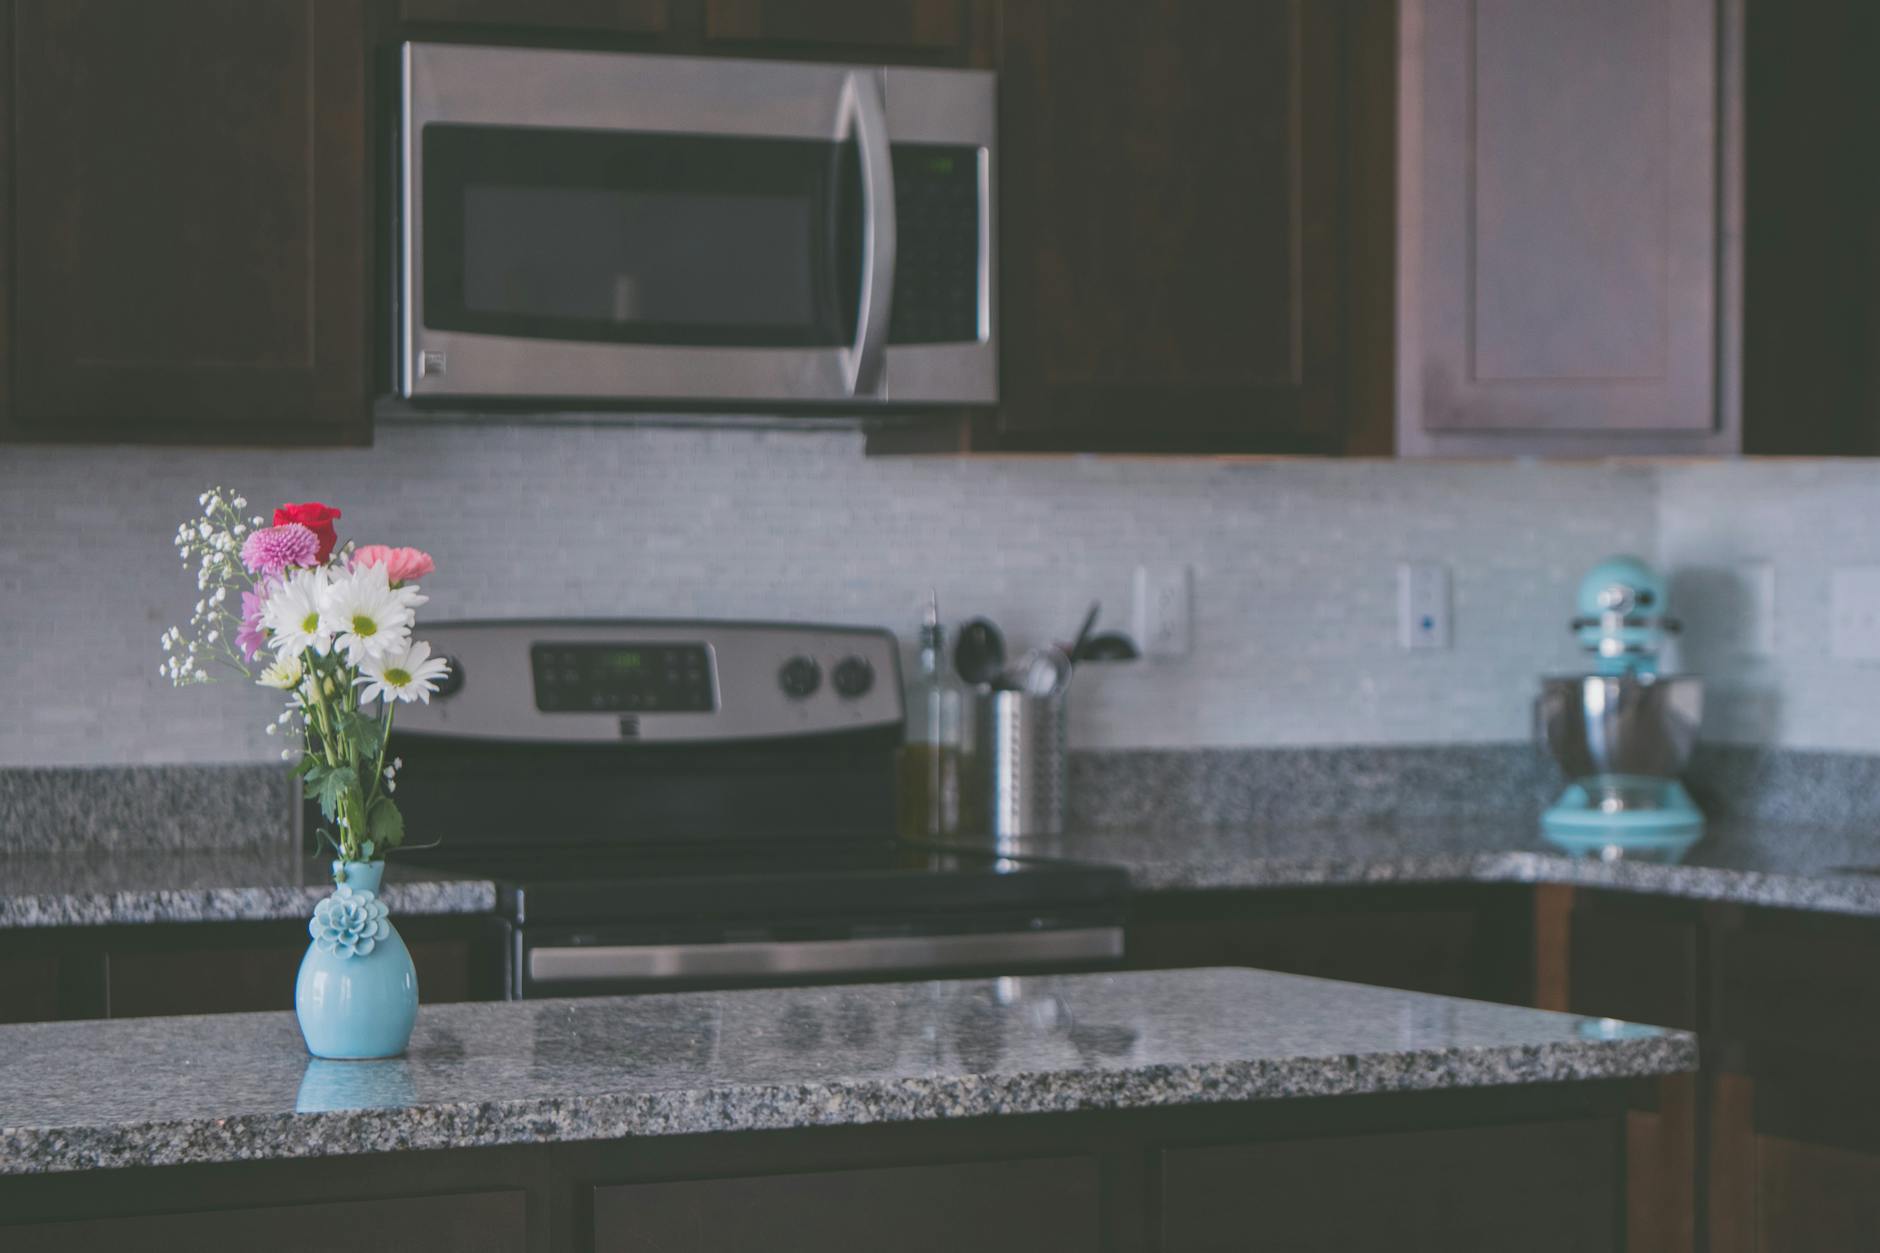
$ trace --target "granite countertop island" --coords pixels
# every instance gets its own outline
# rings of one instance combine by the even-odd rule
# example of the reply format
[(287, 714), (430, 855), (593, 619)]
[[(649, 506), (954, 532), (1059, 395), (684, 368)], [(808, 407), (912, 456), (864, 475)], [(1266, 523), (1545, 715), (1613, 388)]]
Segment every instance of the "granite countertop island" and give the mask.
[(408, 1057), (364, 1064), (309, 1060), (290, 1013), (31, 1024), (0, 1028), (0, 1175), (48, 1174), (95, 1168), (246, 1162), (373, 1153), (839, 1126), (1615, 1080), (1686, 1072), (1696, 1065), (1696, 1041), (1681, 1032), (1251, 970), (1198, 970), (425, 1006)]

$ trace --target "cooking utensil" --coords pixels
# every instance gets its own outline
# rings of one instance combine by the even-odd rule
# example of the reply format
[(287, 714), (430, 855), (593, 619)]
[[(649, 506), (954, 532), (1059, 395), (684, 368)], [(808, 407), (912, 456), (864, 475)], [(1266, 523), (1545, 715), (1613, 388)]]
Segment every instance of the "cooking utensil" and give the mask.
[(1072, 663), (1062, 649), (1055, 646), (1046, 646), (1029, 650), (1007, 672), (1002, 688), (1021, 692), (1030, 697), (1044, 699), (1058, 696), (1068, 687), (1072, 672)]
[(1132, 661), (1138, 659), (1139, 653), (1133, 642), (1128, 636), (1118, 632), (1107, 632), (1093, 637), (1083, 646), (1079, 660), (1088, 663), (1103, 663)]
[(972, 687), (990, 686), (998, 681), (1006, 663), (1005, 641), (998, 627), (988, 619), (981, 617), (969, 620), (959, 630), (954, 649), (954, 666), (961, 679)]
[(1073, 666), (1082, 659), (1100, 613), (1101, 605), (1099, 601), (1093, 601), (1068, 653), (1068, 657)]

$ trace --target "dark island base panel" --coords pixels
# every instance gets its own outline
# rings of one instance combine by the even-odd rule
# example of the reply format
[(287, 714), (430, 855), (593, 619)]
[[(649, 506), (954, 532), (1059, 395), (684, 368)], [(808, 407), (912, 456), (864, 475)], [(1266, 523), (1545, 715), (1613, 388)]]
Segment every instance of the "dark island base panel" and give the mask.
[(828, 1253), (833, 1250), (894, 1250), (898, 1253), (1112, 1253), (1282, 1249), (1295, 1253), (1417, 1249), (1541, 1253), (1622, 1249), (1626, 1112), (1637, 1087), (1611, 1082), (1289, 1100), (1197, 1108), (985, 1118), (955, 1122), (726, 1134), (0, 1178), (0, 1246), (12, 1253), (72, 1253), (132, 1249), (265, 1249), (270, 1253), (324, 1253), (361, 1244), (409, 1253)]

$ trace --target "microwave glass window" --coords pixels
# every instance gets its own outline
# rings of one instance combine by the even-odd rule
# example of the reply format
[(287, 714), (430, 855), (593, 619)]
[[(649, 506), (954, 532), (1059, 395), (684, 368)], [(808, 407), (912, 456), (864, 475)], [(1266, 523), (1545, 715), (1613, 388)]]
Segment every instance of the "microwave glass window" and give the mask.
[(832, 346), (853, 341), (861, 242), (857, 161), (852, 145), (817, 141), (435, 125), (424, 129), (424, 323), (432, 328), (561, 340), (712, 345)]
[(739, 324), (792, 329), (815, 321), (815, 289), (810, 248), (814, 203), (810, 196), (663, 193), (594, 188), (475, 184), (464, 188), (463, 300), (470, 313), (591, 323), (703, 326)]

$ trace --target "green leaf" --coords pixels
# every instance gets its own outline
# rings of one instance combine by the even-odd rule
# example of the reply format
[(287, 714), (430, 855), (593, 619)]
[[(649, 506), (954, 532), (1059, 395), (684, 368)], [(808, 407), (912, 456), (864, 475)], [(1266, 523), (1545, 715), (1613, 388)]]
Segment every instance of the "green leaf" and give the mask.
[(290, 778), (306, 776), (320, 764), (317, 758), (309, 753), (304, 753), (299, 761), (290, 772)]
[(398, 847), (404, 840), (404, 822), (401, 814), (395, 804), (389, 797), (381, 796), (372, 803), (368, 816), (368, 827), (373, 842), (382, 850), (388, 851)]
[(382, 719), (367, 717), (355, 711), (342, 713), (338, 716), (337, 725), (340, 734), (352, 745), (354, 758), (365, 763), (374, 760), (379, 756), (385, 732)]
[(316, 785), (310, 775), (309, 788), (318, 799), (322, 815), (330, 821), (338, 821), (342, 797), (358, 792), (357, 772), (352, 766), (343, 766), (323, 770)]

